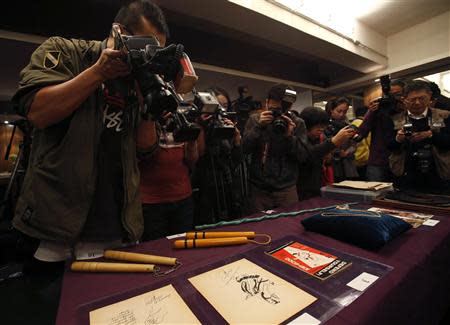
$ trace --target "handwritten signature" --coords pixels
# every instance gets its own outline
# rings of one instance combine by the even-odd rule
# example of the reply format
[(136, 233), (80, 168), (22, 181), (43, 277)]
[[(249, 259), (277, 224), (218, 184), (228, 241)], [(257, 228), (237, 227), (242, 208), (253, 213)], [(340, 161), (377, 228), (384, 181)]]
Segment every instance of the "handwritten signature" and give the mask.
[(148, 312), (148, 315), (145, 320), (145, 325), (159, 324), (163, 324), (166, 316), (167, 316), (168, 312), (163, 308), (155, 308), (151, 307)]
[(146, 306), (150, 305), (157, 304), (163, 301), (171, 296), (170, 292), (169, 294), (153, 295), (152, 296), (147, 298), (145, 304)]

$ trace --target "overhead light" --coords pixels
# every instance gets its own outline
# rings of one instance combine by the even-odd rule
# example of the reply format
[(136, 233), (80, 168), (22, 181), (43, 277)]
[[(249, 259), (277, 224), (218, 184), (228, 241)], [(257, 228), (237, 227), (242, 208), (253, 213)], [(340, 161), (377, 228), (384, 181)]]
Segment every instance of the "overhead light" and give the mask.
[(381, 80), (378, 78), (373, 81), (375, 82), (379, 82)]
[(9, 121), (5, 120), (4, 123), (5, 124), (9, 124)]

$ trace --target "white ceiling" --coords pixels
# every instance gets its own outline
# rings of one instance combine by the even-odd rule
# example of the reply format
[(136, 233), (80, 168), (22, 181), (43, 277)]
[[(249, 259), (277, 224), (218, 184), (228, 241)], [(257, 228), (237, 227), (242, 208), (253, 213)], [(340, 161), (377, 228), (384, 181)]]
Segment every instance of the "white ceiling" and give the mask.
[(423, 78), (429, 81), (435, 82), (439, 87), (441, 91), (441, 94), (447, 97), (450, 97), (450, 69), (449, 71), (445, 71), (440, 73), (437, 73), (432, 75), (424, 76)]
[(358, 20), (382, 34), (382, 35), (387, 36), (394, 34), (440, 14), (450, 10), (450, 0), (381, 0), (376, 8), (367, 15), (358, 18)]

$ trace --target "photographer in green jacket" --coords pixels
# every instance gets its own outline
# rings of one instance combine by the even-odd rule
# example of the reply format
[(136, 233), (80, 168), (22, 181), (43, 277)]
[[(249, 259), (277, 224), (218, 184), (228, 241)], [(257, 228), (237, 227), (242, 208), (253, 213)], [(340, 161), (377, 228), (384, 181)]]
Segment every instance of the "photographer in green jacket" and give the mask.
[[(13, 226), (19, 239), (21, 253), (30, 258), (24, 263), (37, 270), (47, 262), (63, 261), (70, 257), (81, 258), (90, 258), (100, 255), (104, 249), (136, 243), (143, 233), (143, 221), (138, 187), (140, 179), (136, 155), (149, 153), (156, 148), (155, 122), (141, 118), (143, 100), (138, 83), (125, 59), (127, 52), (117, 49), (112, 32), (103, 42), (52, 37), (45, 41), (32, 55), (29, 64), (23, 69), (18, 90), (13, 99), (13, 104), (18, 113), (26, 117), (34, 127), (32, 148), (26, 173), (13, 220)], [(130, 36), (155, 37), (164, 48), (168, 31), (167, 24), (160, 8), (147, 0), (136, 0), (121, 8), (116, 17), (112, 28), (118, 33)]]

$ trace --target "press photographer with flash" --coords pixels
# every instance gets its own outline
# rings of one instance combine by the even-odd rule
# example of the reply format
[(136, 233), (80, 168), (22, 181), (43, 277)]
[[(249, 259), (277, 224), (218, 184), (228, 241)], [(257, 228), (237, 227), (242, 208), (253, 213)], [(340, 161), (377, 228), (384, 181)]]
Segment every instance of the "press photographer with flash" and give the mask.
[(392, 151), (390, 158), (390, 167), (395, 177), (395, 185), (400, 188), (425, 192), (450, 194), (450, 112), (430, 107), (431, 91), (427, 82), (421, 81), (413, 81), (406, 88), (405, 95), (406, 111), (398, 114), (393, 117), (394, 126), (396, 131), (396, 136), (389, 146)]
[(250, 202), (254, 212), (264, 210), (288, 206), (298, 202), (296, 186), (298, 175), (299, 164), (308, 158), (308, 153), (306, 147), (306, 130), (304, 122), (289, 111), (296, 98), (296, 93), (291, 87), (281, 84), (277, 84), (270, 89), (266, 101), (264, 111), (251, 116), (247, 123), (243, 140), (243, 146), (244, 154), (250, 155), (249, 173), (250, 191)]

